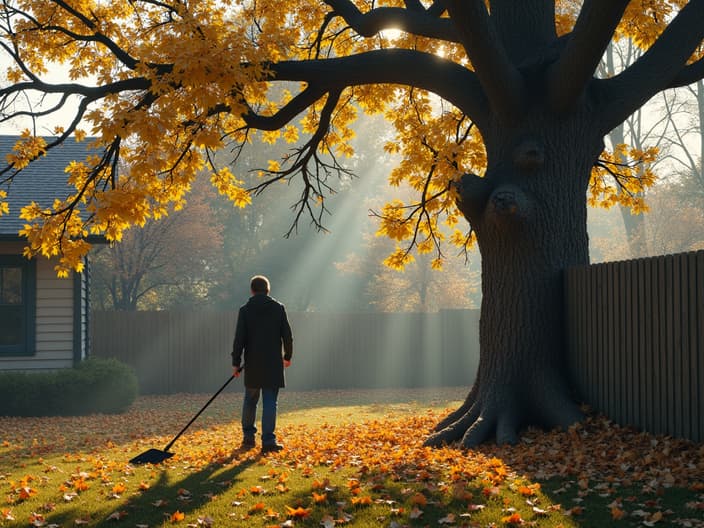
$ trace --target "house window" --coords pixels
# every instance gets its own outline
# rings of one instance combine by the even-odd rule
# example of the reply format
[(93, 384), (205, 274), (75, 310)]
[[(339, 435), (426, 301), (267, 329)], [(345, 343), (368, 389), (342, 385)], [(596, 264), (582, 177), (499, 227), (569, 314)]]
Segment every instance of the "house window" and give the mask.
[(0, 255), (0, 356), (34, 355), (34, 336), (35, 288), (34, 263), (19, 256)]

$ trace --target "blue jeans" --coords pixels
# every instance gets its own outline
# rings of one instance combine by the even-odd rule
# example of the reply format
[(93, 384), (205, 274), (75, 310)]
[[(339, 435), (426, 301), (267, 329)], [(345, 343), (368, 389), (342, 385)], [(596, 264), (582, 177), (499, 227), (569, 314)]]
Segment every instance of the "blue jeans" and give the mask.
[(277, 401), (279, 388), (245, 388), (245, 392), (242, 413), (242, 427), (244, 438), (253, 440), (257, 431), (255, 424), (258, 400), (261, 392), (263, 401), (262, 420), (262, 445), (271, 445), (276, 443), (275, 429), (276, 424)]

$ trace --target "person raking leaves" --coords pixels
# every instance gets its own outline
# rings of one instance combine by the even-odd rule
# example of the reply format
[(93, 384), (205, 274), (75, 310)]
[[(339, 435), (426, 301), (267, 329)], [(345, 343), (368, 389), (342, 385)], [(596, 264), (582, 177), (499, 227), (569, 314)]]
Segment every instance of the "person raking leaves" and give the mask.
[(251, 296), (248, 302), (239, 309), (232, 354), (233, 376), (239, 377), (243, 367), (245, 392), (242, 413), (243, 449), (252, 449), (255, 445), (257, 404), (261, 393), (263, 403), (261, 426), (262, 453), (283, 450), (283, 445), (277, 442), (275, 433), (278, 393), (285, 385), (284, 368), (290, 366), (293, 350), (292, 332), (283, 304), (269, 296), (270, 284), (266, 277), (257, 274), (250, 281)]

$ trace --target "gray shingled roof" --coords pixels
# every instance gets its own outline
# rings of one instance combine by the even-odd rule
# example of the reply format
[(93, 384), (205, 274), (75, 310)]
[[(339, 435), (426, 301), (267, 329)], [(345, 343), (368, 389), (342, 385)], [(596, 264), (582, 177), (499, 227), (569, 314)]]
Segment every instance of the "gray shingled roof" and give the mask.
[[(71, 136), (63, 144), (53, 148), (44, 156), (37, 159), (15, 176), (11, 184), (0, 184), (0, 189), (6, 190), (11, 213), (0, 216), (0, 238), (19, 238), (18, 232), (26, 222), (18, 217), (22, 208), (33, 200), (43, 207), (50, 207), (55, 198), (64, 198), (76, 190), (66, 184), (67, 176), (63, 169), (73, 160), (83, 160), (89, 151), (88, 146), (91, 142), (86, 140), (78, 143)], [(6, 155), (10, 153), (20, 136), (0, 135), (0, 166), (4, 166)], [(47, 144), (56, 138), (45, 137)], [(6, 178), (7, 174), (0, 176), (0, 181)]]

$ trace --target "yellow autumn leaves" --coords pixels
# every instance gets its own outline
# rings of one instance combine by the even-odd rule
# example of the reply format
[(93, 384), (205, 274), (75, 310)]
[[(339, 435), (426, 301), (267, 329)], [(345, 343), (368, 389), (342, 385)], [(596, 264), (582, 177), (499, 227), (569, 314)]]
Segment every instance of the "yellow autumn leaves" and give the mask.
[(251, 202), (251, 195), (241, 186), (243, 182), (237, 179), (232, 173), (228, 167), (224, 167), (211, 174), (211, 182), (221, 195), (225, 196), (230, 200), (238, 207), (244, 207)]
[(36, 137), (27, 129), (22, 132), (19, 139), (13, 148), (12, 152), (7, 154), (5, 161), (17, 170), (23, 169), (34, 159), (44, 154), (46, 150), (46, 141), (41, 137)]
[(0, 190), (0, 217), (4, 214), (8, 214), (10, 210), (9, 207), (8, 203), (6, 202), (7, 196), (7, 192), (3, 190)]
[[(86, 235), (104, 235), (108, 241), (120, 241), (124, 230), (182, 207), (193, 180), (207, 167), (201, 150), (223, 148), (223, 137), (243, 126), (240, 115), (246, 110), (237, 89), (250, 84), (261, 72), (257, 55), (241, 24), (232, 16), (237, 4), (225, 10), (219, 1), (206, 0), (185, 8), (177, 5), (169, 13), (161, 7), (143, 5), (138, 12), (132, 2), (124, 1), (106, 3), (84, 0), (64, 9), (40, 1), (23, 4), (33, 16), (15, 20), (13, 43), (25, 52), (22, 59), (35, 75), (46, 73), (49, 61), (67, 65), (71, 79), (86, 81), (86, 77), (104, 87), (141, 77), (141, 88), (149, 87), (150, 104), (141, 104), (146, 92), (134, 91), (108, 94), (86, 111), (83, 122), (96, 138), (85, 160), (76, 159), (66, 167), (69, 182), (77, 191), (43, 209), (33, 202), (22, 210), (21, 217), (28, 222), (21, 234), (28, 238), (27, 255), (61, 256), (57, 269), (60, 276), (82, 268), (82, 259), (90, 246), (85, 241)], [(45, 140), (26, 132), (5, 160), (15, 171), (23, 168), (33, 159), (45, 152)], [(228, 171), (212, 168), (215, 187), (240, 208), (249, 202), (249, 195)], [(119, 168), (99, 161), (104, 151), (114, 148), (115, 137), (121, 137)], [(215, 105), (226, 105), (231, 112), (218, 118), (209, 115)], [(8, 74), (14, 82), (27, 81), (26, 74), (11, 68)], [(4, 191), (0, 198), (0, 214), (9, 213)], [(85, 131), (71, 128), (78, 142), (86, 137)], [(240, 61), (250, 62), (250, 68), (240, 68)]]
[[(142, 226), (150, 218), (157, 219), (182, 206), (191, 184), (205, 166), (201, 151), (189, 149), (182, 140), (175, 139), (172, 150), (156, 151), (160, 144), (134, 141), (132, 149), (123, 149), (124, 169), (117, 174), (110, 174), (110, 167), (101, 167), (101, 157), (95, 154), (96, 150), (88, 150), (85, 159), (71, 161), (65, 168), (67, 182), (76, 191), (63, 199), (55, 199), (51, 207), (42, 207), (34, 201), (22, 208), (19, 217), (27, 222), (19, 234), (27, 238), (26, 256), (42, 255), (46, 257), (60, 257), (56, 269), (59, 276), (67, 276), (70, 270), (83, 271), (83, 258), (91, 246), (85, 239), (90, 235), (103, 235), (109, 241), (120, 241), (125, 230), (135, 225)], [(220, 193), (226, 196), (238, 207), (243, 207), (251, 201), (249, 194), (228, 168), (217, 169), (212, 167), (211, 181)], [(45, 143), (43, 137), (35, 138), (26, 132), (6, 159), (15, 168), (25, 167), (31, 160), (44, 153)], [(9, 212), (5, 191), (0, 194), (0, 214)], [(202, 143), (208, 141), (206, 137), (198, 136)], [(91, 146), (97, 149), (99, 145), (96, 140)]]
[(645, 191), (656, 182), (656, 176), (651, 168), (657, 157), (659, 150), (656, 146), (642, 150), (623, 144), (614, 146), (613, 152), (605, 151), (601, 154), (600, 162), (593, 168), (588, 193), (588, 205), (608, 208), (617, 204), (630, 208), (633, 214), (639, 214), (648, 210), (644, 198)]

